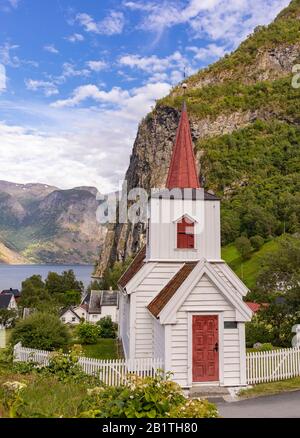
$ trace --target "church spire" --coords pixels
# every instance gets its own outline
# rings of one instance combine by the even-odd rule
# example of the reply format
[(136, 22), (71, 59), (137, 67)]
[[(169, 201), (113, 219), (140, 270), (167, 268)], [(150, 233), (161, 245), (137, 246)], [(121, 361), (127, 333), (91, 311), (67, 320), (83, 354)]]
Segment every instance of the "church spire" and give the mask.
[(200, 188), (199, 179), (198, 180), (196, 165), (189, 122), (186, 105), (184, 101), (182, 109), (181, 116), (177, 132), (176, 139), (168, 175), (166, 186), (168, 189), (179, 188)]

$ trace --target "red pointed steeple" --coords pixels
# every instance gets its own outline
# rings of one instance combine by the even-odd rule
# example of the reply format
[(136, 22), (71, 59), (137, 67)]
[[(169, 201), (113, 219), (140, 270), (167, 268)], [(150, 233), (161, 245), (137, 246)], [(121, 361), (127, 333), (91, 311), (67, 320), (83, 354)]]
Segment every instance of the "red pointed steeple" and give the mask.
[(168, 189), (179, 188), (200, 188), (199, 180), (197, 174), (196, 164), (195, 159), (189, 122), (186, 105), (184, 102), (177, 132), (176, 139), (168, 175), (166, 186)]

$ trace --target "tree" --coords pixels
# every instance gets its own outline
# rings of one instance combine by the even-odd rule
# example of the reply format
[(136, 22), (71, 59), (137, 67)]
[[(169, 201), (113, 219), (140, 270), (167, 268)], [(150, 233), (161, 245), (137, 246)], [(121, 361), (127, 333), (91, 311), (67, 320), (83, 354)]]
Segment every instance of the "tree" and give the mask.
[(264, 244), (264, 238), (259, 235), (255, 235), (250, 238), (250, 241), (251, 245), (255, 251), (259, 251)]
[(45, 284), (46, 290), (51, 294), (56, 295), (63, 294), (68, 291), (76, 291), (83, 292), (84, 287), (82, 282), (77, 280), (73, 270), (64, 271), (61, 275), (57, 273), (53, 272), (49, 272)]
[(69, 290), (71, 291), (66, 291), (61, 297), (62, 300), (64, 305), (67, 307), (68, 306), (76, 305), (80, 303), (81, 301), (81, 292), (77, 290)]
[(100, 331), (100, 329), (98, 325), (93, 324), (85, 322), (83, 322), (77, 326), (77, 334), (81, 343), (84, 344), (96, 344), (99, 339)]
[(97, 322), (97, 326), (98, 324), (100, 330), (99, 334), (100, 338), (109, 338), (114, 339), (116, 338), (117, 330), (117, 324), (113, 322), (110, 316), (107, 316), (102, 318)]
[(50, 306), (51, 297), (45, 288), (45, 284), (42, 280), (42, 277), (39, 275), (34, 275), (22, 282), (22, 290), (21, 297), (19, 303), (21, 307), (26, 307), (38, 309), (45, 308), (46, 306)]
[(242, 260), (248, 260), (251, 256), (251, 254), (253, 250), (250, 240), (245, 236), (240, 236), (242, 237), (237, 238), (235, 242), (235, 245), (237, 249), (241, 256)]
[(258, 276), (257, 285), (259, 290), (266, 293), (274, 293), (278, 292), (288, 294), (290, 289), (294, 289), (300, 274), (300, 239), (296, 236), (286, 235), (280, 239), (279, 246), (275, 250), (269, 251), (261, 261), (262, 268)]
[(0, 309), (0, 326), (2, 326), (6, 328), (11, 327), (13, 327), (15, 324), (16, 320), (18, 317), (17, 311), (13, 309)]
[(68, 329), (55, 314), (38, 312), (33, 314), (26, 319), (18, 322), (13, 330), (11, 338), (11, 343), (14, 344), (21, 342), (24, 347), (48, 350), (54, 350), (62, 348), (68, 344), (70, 340), (70, 337)]

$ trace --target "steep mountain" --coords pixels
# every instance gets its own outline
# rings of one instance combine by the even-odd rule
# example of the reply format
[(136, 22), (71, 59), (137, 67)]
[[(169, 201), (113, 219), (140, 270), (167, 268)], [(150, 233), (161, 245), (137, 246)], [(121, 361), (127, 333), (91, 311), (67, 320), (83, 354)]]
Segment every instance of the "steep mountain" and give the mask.
[(74, 263), (83, 264), (94, 263), (103, 243), (106, 232), (105, 227), (99, 225), (96, 220), (96, 213), (99, 203), (96, 198), (98, 192), (96, 188), (90, 187), (80, 187), (69, 190), (59, 190), (58, 188), (40, 184), (18, 184), (0, 181), (0, 262), (7, 263), (23, 263), (27, 262), (44, 263)]
[[(149, 191), (151, 187), (162, 187), (165, 183), (182, 102), (186, 101), (189, 113), (200, 179), (204, 188), (214, 190), (222, 199), (222, 232), (223, 244), (228, 244), (241, 234), (246, 233), (249, 237), (258, 234), (265, 238), (278, 235), (285, 231), (293, 232), (299, 230), (300, 210), (299, 190), (300, 186), (300, 89), (292, 86), (293, 66), (300, 63), (300, 0), (293, 0), (287, 8), (281, 12), (274, 22), (268, 26), (259, 26), (237, 50), (216, 63), (187, 79), (187, 88), (185, 95), (181, 85), (175, 87), (167, 97), (159, 101), (154, 109), (140, 124), (126, 175), (129, 190), (134, 187), (143, 187)], [(124, 260), (138, 250), (145, 240), (145, 229), (142, 225), (118, 224), (109, 227), (104, 249), (101, 253), (96, 275), (101, 276), (104, 270), (117, 260)]]

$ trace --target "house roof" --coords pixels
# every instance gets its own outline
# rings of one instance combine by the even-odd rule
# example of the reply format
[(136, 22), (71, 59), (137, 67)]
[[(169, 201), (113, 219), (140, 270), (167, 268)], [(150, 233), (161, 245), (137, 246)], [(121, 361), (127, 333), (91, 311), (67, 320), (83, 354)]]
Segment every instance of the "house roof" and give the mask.
[(88, 312), (91, 313), (96, 314), (100, 314), (101, 312), (101, 303), (102, 291), (100, 290), (94, 290), (96, 291), (91, 291), (89, 305)]
[(177, 131), (176, 139), (168, 175), (166, 185), (167, 189), (178, 188), (200, 188), (199, 179), (197, 173), (196, 165), (191, 134), (189, 121), (187, 111), (186, 105), (184, 102), (182, 109), (179, 125)]
[(268, 307), (268, 303), (261, 303), (263, 304), (252, 302), (246, 302), (247, 306), (251, 309), (253, 313), (257, 313), (263, 306), (264, 308)]
[(197, 265), (197, 262), (191, 262), (189, 263), (185, 263), (183, 267), (179, 270), (169, 282), (161, 291), (151, 302), (147, 307), (150, 312), (153, 316), (158, 317), (159, 314), (190, 274)]
[(145, 264), (144, 260), (146, 255), (146, 246), (144, 246), (136, 256), (133, 261), (125, 272), (121, 277), (118, 283), (124, 289), (129, 282), (140, 270), (144, 265)]
[(21, 292), (17, 289), (15, 289), (9, 288), (11, 289), (4, 290), (0, 293), (3, 294), (12, 294), (16, 297), (20, 297), (21, 296)]
[(156, 190), (151, 193), (151, 198), (156, 199), (169, 199), (174, 200), (172, 199), (178, 200), (176, 199), (182, 200), (180, 199), (189, 200), (199, 200), (212, 201), (221, 200), (213, 192), (207, 191), (203, 189), (197, 188), (176, 188), (176, 191), (174, 188), (170, 193), (170, 189), (162, 189)]
[(118, 299), (119, 293), (118, 291), (110, 290), (103, 290), (102, 293), (101, 302), (101, 306), (117, 306), (118, 304)]
[(11, 293), (7, 293), (9, 294), (0, 294), (0, 309), (7, 309), (13, 296), (15, 296)]
[(61, 310), (59, 316), (60, 314), (60, 318), (61, 317), (66, 313), (69, 311), (74, 314), (75, 317), (79, 319), (80, 319), (79, 315), (74, 311), (72, 307), (68, 307), (64, 308)]

